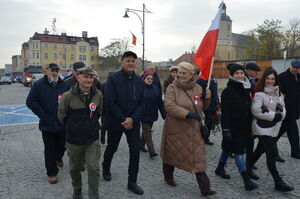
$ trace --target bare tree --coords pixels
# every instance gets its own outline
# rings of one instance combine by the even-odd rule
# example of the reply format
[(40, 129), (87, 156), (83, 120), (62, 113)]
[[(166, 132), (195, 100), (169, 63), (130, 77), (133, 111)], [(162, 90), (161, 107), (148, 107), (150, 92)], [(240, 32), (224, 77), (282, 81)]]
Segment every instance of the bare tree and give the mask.
[(288, 56), (295, 56), (295, 51), (298, 46), (299, 48), (300, 40), (300, 18), (294, 18), (290, 20), (287, 26), (284, 36), (284, 46), (287, 50), (288, 52)]

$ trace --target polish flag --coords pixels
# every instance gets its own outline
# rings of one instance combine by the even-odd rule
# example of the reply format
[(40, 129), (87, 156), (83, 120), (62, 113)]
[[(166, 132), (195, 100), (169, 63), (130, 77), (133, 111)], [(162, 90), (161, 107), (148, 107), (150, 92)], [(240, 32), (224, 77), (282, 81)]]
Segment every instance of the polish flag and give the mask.
[(204, 79), (205, 80), (209, 80), (211, 75), (213, 63), (213, 58), (215, 55), (215, 51), (217, 43), (218, 36), (220, 24), (222, 7), (223, 7), (223, 2), (222, 2), (219, 7), (218, 12), (211, 24), (208, 31), (202, 40), (202, 41), (194, 57), (194, 62), (197, 66), (201, 73), (200, 78)]
[(136, 36), (132, 33), (132, 44), (135, 45), (136, 45), (136, 40), (137, 40)]

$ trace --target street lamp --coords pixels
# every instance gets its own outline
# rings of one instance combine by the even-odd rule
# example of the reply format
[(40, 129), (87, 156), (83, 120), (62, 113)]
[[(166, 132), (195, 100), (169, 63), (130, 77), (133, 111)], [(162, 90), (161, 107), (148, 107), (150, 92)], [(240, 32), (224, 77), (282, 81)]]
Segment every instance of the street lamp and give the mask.
[[(142, 46), (143, 50), (142, 51), (142, 68), (144, 71), (144, 66), (145, 58), (144, 60), (145, 44), (145, 13), (153, 13), (149, 11), (148, 11), (145, 6), (145, 4), (143, 4), (143, 10), (139, 10), (127, 8), (125, 8), (125, 13), (123, 17), (125, 18), (129, 18), (128, 12), (134, 13), (140, 20), (142, 28), (142, 35), (143, 39)], [(141, 19), (140, 15), (136, 12), (141, 12), (143, 13), (143, 17)]]

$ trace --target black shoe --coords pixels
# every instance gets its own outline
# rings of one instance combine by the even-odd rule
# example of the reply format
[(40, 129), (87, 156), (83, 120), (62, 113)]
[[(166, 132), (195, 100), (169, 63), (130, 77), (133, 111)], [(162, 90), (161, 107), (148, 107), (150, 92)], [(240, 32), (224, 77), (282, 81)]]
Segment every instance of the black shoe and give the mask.
[(286, 161), (278, 155), (275, 157), (275, 161), (284, 163)]
[(280, 181), (280, 182), (275, 183), (275, 190), (277, 190), (283, 192), (293, 191), (294, 189), (293, 187), (288, 185), (284, 182), (281, 180)]
[(157, 156), (159, 155), (155, 152), (150, 152), (149, 154), (151, 159), (154, 159), (155, 156)]
[(295, 153), (297, 154), (292, 154), (291, 157), (296, 159), (300, 159), (300, 153)]
[(111, 181), (111, 173), (106, 171), (103, 171), (103, 177), (105, 181)]
[(214, 143), (208, 140), (209, 141), (205, 141), (205, 144), (208, 145), (214, 145)]
[(224, 179), (230, 179), (230, 175), (227, 174), (224, 168), (225, 167), (225, 163), (219, 162), (219, 163), (215, 171), (215, 173), (218, 177), (219, 176)]
[(258, 185), (252, 181), (251, 180), (249, 175), (247, 171), (245, 171), (241, 173), (242, 177), (244, 181), (244, 186), (247, 191), (251, 191), (259, 187), (258, 186)]
[(144, 193), (144, 192), (140, 186), (139, 186), (135, 183), (129, 182), (127, 188), (127, 189), (131, 190), (134, 194), (141, 195), (145, 194)]
[(252, 179), (257, 180), (260, 178), (251, 170), (248, 170), (249, 177)]
[(148, 149), (147, 151), (145, 147), (140, 147), (140, 151), (144, 152), (148, 152)]
[(74, 190), (73, 197), (73, 199), (82, 199), (82, 196), (81, 189), (79, 190)]

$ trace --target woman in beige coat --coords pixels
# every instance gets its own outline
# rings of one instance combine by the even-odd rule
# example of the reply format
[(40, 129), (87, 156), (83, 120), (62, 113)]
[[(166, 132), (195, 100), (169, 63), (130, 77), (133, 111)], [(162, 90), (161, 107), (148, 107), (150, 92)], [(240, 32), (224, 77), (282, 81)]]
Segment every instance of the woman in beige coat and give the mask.
[(167, 115), (164, 125), (161, 147), (161, 155), (163, 162), (163, 170), (165, 182), (171, 186), (177, 186), (173, 176), (174, 170), (175, 167), (189, 172), (194, 172), (202, 195), (206, 196), (215, 194), (216, 192), (210, 189), (210, 183), (206, 172), (205, 145), (200, 133), (200, 124), (204, 119), (203, 109), (208, 107), (210, 98), (210, 91), (208, 90), (202, 100), (201, 98), (202, 90), (195, 80), (195, 69), (192, 64), (185, 62), (181, 62), (178, 66), (178, 73), (173, 83), (168, 86), (165, 95), (165, 107)]
[(275, 139), (279, 132), (281, 125), (282, 121), (286, 115), (286, 111), (284, 101), (284, 96), (280, 92), (278, 84), (277, 72), (272, 68), (267, 68), (264, 72), (263, 76), (256, 85), (255, 90), (255, 94), (252, 103), (251, 111), (254, 117), (252, 124), (252, 129), (253, 135), (258, 136), (259, 142), (250, 160), (248, 167), (248, 171), (252, 172), (251, 171), (252, 166), (254, 165), (263, 153), (266, 153), (267, 167), (273, 178), (275, 183), (275, 189), (283, 192), (287, 191), (291, 191), (294, 189), (285, 183), (281, 178), (276, 168), (275, 158), (277, 154), (276, 145)]

